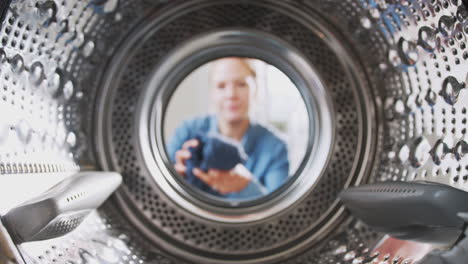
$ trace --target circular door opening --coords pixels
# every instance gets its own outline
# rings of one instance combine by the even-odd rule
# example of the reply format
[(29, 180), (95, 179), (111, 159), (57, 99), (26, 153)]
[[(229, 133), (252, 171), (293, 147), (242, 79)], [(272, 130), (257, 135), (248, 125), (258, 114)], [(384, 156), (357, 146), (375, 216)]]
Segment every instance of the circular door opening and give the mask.
[[(140, 117), (139, 138), (143, 156), (156, 182), (166, 194), (188, 210), (208, 219), (227, 222), (246, 222), (260, 220), (279, 213), (307, 193), (320, 177), (326, 165), (333, 141), (334, 129), (331, 100), (316, 72), (309, 63), (285, 43), (272, 36), (259, 32), (238, 29), (212, 32), (198, 36), (179, 46), (163, 63), (159, 65), (146, 85), (146, 94), (141, 97), (139, 112)], [(232, 105), (232, 98), (222, 98), (230, 95), (218, 90), (201, 96), (213, 103), (203, 102), (202, 106), (214, 108), (211, 116), (199, 117), (187, 121), (178, 133), (180, 142), (171, 143), (164, 138), (163, 131), (170, 122), (177, 122), (177, 117), (168, 118), (172, 100), (176, 100), (178, 89), (191, 74), (196, 74), (196, 69), (208, 63), (207, 67), (211, 67), (213, 72), (209, 72), (207, 78), (218, 78), (212, 82), (222, 83), (240, 74), (245, 74), (245, 91), (255, 92), (256, 86), (252, 67), (244, 65), (255, 62), (261, 67), (272, 67), (281, 78), (286, 78), (293, 91), (282, 91), (298, 101), (285, 103), (282, 109), (275, 109), (287, 114), (293, 106), (302, 107), (302, 118), (306, 128), (301, 136), (304, 144), (293, 152), (303, 154), (296, 161), (294, 172), (290, 173), (288, 151), (285, 141), (276, 133), (269, 131), (266, 126), (248, 121), (248, 126), (252, 124), (254, 132), (246, 133), (251, 137), (260, 137), (251, 139), (251, 143), (245, 142), (247, 138), (239, 138), (240, 147), (235, 158), (244, 160), (231, 165), (231, 169), (241, 171), (244, 176), (252, 179), (244, 192), (232, 193), (223, 195), (203, 182), (198, 181), (198, 176), (191, 175), (198, 188), (187, 188), (187, 179), (182, 180), (177, 170), (175, 153), (182, 149), (185, 142), (198, 136), (225, 147), (225, 143), (234, 141), (233, 148), (236, 140), (218, 132), (221, 119), (240, 118), (240, 108), (234, 111), (226, 110), (223, 104)], [(255, 108), (243, 102), (243, 118), (253, 117)], [(225, 140), (207, 133), (210, 129), (216, 134), (229, 139)], [(251, 42), (263, 46), (263, 50), (252, 48)], [(225, 57), (220, 55), (235, 53), (237, 57)], [(277, 146), (276, 153), (272, 156), (272, 144)], [(239, 67), (239, 73), (225, 67)], [(241, 104), (239, 98), (235, 98), (236, 108)], [(195, 113), (186, 103), (183, 108)], [(256, 154), (255, 146), (265, 154)], [(222, 161), (221, 167), (230, 162)], [(289, 118), (285, 117), (282, 126)], [(218, 100), (212, 96), (221, 96)], [(261, 139), (267, 140), (264, 144)], [(255, 55), (257, 59), (251, 59)]]
[[(310, 152), (314, 144), (314, 116), (310, 116), (301, 93), (289, 77), (276, 67), (261, 60), (243, 57), (224, 57), (204, 64), (198, 67), (182, 80), (168, 100), (161, 127), (156, 126), (156, 133), (161, 133), (165, 151), (153, 154), (166, 155), (165, 159), (177, 173), (176, 177), (183, 184), (209, 201), (218, 202), (223, 206), (238, 206), (242, 203), (251, 202), (273, 195), (291, 180), (300, 172), (306, 153)], [(315, 175), (308, 175), (308, 181), (315, 181)]]

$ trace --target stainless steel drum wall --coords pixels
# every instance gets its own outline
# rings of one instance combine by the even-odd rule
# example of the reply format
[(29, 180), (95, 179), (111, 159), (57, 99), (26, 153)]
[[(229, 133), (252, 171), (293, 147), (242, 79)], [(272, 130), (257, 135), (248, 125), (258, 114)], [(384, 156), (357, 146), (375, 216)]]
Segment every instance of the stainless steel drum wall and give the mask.
[[(247, 27), (262, 26), (267, 29), (274, 25), (285, 41), (301, 43), (314, 35), (292, 34), (297, 28), (283, 22), (291, 8), (301, 10), (291, 20), (319, 15), (328, 31), (337, 32), (343, 42), (349, 44), (348, 51), (360, 63), (358, 79), (367, 79), (371, 90), (362, 92), (370, 95), (378, 108), (375, 117), (380, 133), (365, 135), (376, 141), (375, 164), (368, 180), (414, 180), (421, 179), (441, 182), (466, 190), (468, 185), (467, 114), (468, 12), (461, 0), (381, 1), (299, 1), (242, 1), (230, 6), (239, 11), (240, 21)], [(40, 178), (44, 172), (72, 174), (75, 170), (103, 166), (97, 162), (95, 148), (95, 104), (101, 86), (100, 80), (119, 46), (142, 20), (177, 16), (177, 7), (188, 3), (184, 1), (91, 1), (25, 1), (13, 1), (1, 28), (0, 77), (0, 106), (3, 114), (0, 120), (0, 177), (21, 174)], [(210, 252), (209, 241), (217, 242), (218, 225), (203, 232), (201, 225), (184, 216), (185, 233), (171, 233), (181, 223), (181, 213), (177, 207), (169, 208), (169, 203), (154, 189), (145, 187), (147, 180), (130, 178), (128, 173), (126, 182), (136, 196), (136, 189), (151, 193), (156, 215), (160, 209), (159, 233), (172, 245), (148, 243), (126, 217), (139, 216), (143, 207), (137, 207), (132, 215), (122, 215), (111, 201), (73, 234), (56, 241), (47, 241), (20, 248), (30, 262), (47, 263), (85, 262), (96, 261), (113, 263), (118, 262), (180, 263), (194, 261), (186, 256), (200, 255), (199, 245), (184, 245), (184, 241), (201, 241), (206, 253)], [(350, 217), (316, 245), (309, 245), (291, 256), (280, 253), (270, 262), (291, 263), (364, 263), (365, 257), (376, 236)], [(198, 24), (184, 25), (196, 31), (211, 29), (210, 25), (220, 25), (231, 18), (220, 11), (232, 1), (214, 1), (219, 6), (208, 11), (205, 1), (192, 1), (198, 9)], [(283, 227), (287, 232), (312, 218), (306, 204), (296, 212), (303, 217), (286, 220), (275, 226), (258, 225), (256, 233), (279, 240)], [(253, 233), (227, 231), (229, 247), (247, 239)], [(51, 128), (47, 132), (20, 120), (41, 120)], [(166, 32), (160, 39), (172, 35), (177, 40), (186, 37), (183, 32)], [(138, 171), (129, 157), (120, 159), (130, 170)], [(348, 134), (343, 133), (343, 146), (350, 150), (355, 142), (348, 142)], [(118, 135), (101, 135), (124, 141), (131, 135), (123, 133)], [(175, 253), (174, 248), (180, 248), (175, 258), (160, 250), (169, 248)], [(139, 196), (134, 204), (149, 202), (149, 196)], [(121, 144), (122, 153), (131, 153), (133, 146)], [(261, 256), (252, 251), (247, 254), (255, 263)], [(347, 110), (348, 121), (362, 117)], [(357, 96), (353, 95), (335, 103), (340, 106)], [(115, 253), (115, 258), (101, 259), (110, 250)], [(262, 13), (252, 7), (252, 3), (264, 5)], [(163, 43), (167, 50), (178, 43), (174, 41)], [(116, 155), (105, 153), (118, 165)], [(131, 105), (118, 111), (134, 111)], [(126, 96), (135, 97), (134, 91), (128, 90)], [(265, 19), (262, 25), (254, 24), (260, 18)], [(299, 50), (307, 49), (302, 45), (296, 45)], [(137, 69), (144, 69), (146, 64), (141, 64)], [(194, 234), (200, 234), (199, 238), (190, 238)], [(350, 122), (348, 130), (356, 126)], [(330, 62), (322, 61), (324, 68)], [(240, 247), (233, 252), (247, 249)], [(282, 6), (273, 11), (275, 5)], [(275, 13), (283, 16), (267, 15)]]
[[(229, 259), (239, 261), (257, 261), (261, 259), (276, 259), (292, 250), (310, 246), (326, 236), (343, 218), (342, 209), (337, 203), (337, 193), (351, 184), (357, 184), (365, 175), (365, 167), (372, 164), (369, 159), (372, 132), (371, 128), (373, 108), (363, 75), (343, 45), (312, 16), (301, 18), (298, 8), (270, 3), (241, 4), (233, 2), (206, 1), (198, 3), (189, 3), (175, 7), (173, 15), (166, 17), (153, 16), (154, 20), (146, 19), (141, 28), (136, 28), (124, 47), (111, 64), (118, 66), (110, 69), (101, 97), (98, 124), (104, 124), (98, 127), (98, 142), (105, 139), (101, 153), (113, 153), (107, 157), (103, 155), (101, 160), (107, 169), (122, 171), (127, 192), (122, 192), (121, 204), (126, 207), (129, 214), (136, 215), (140, 220), (135, 223), (149, 237), (173, 251), (185, 250), (184, 254), (189, 259), (199, 257), (201, 262), (220, 263)], [(273, 216), (249, 223), (233, 224), (220, 218), (215, 221), (198, 216), (194, 210), (179, 209), (180, 205), (171, 200), (154, 180), (152, 174), (165, 172), (161, 167), (159, 171), (149, 170), (143, 155), (148, 154), (140, 149), (140, 142), (135, 135), (141, 118), (135, 110), (142, 96), (147, 97), (146, 89), (161, 89), (156, 85), (146, 85), (145, 81), (161, 68), (167, 56), (180, 56), (176, 52), (178, 43), (184, 43), (207, 32), (238, 27), (264, 32), (283, 39), (294, 48), (299, 49), (302, 55), (317, 71), (324, 84), (325, 92), (329, 93), (337, 116), (336, 132), (331, 157), (323, 175), (305, 197), (293, 201), (293, 205)], [(217, 43), (205, 43), (209, 47)], [(279, 40), (274, 45), (282, 46)]]

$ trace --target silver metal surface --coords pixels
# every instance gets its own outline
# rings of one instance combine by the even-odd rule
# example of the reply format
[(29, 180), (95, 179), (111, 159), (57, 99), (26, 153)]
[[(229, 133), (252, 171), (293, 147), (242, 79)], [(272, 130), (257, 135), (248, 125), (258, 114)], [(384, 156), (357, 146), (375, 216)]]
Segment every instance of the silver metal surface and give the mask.
[(84, 219), (94, 210), (98, 208), (118, 187), (122, 181), (121, 177), (118, 173), (112, 172), (82, 172), (73, 175), (64, 180), (39, 196), (35, 197), (12, 209), (1, 218), (16, 243), (20, 243), (41, 240), (45, 240), (62, 236), (72, 231), (81, 224)]
[(25, 263), (22, 256), (21, 255), (9, 233), (3, 224), (4, 223), (0, 221), (0, 263), (10, 264), (12, 263), (21, 264)]
[[(0, 29), (0, 188), (9, 187), (8, 197), (21, 189), (10, 180), (23, 177), (29, 180), (56, 181), (83, 169), (113, 169), (123, 174), (124, 186), (115, 204), (107, 203), (77, 230), (57, 240), (22, 245), (19, 249), (27, 263), (182, 263), (186, 262), (209, 263), (365, 263), (376, 259), (385, 263), (386, 252), (379, 252), (379, 258), (368, 255), (379, 236), (353, 219), (337, 203), (337, 193), (346, 186), (370, 181), (395, 180), (424, 180), (440, 182), (468, 191), (467, 87), (468, 83), (468, 10), (461, 0), (378, 1), (362, 0), (232, 1), (228, 0), (160, 1), (99, 1), (19, 0), (13, 2)], [(155, 183), (138, 148), (138, 103), (146, 84), (158, 63), (162, 63), (179, 45), (196, 36), (228, 28), (244, 28), (270, 34), (287, 43), (304, 56), (313, 67), (332, 101), (335, 136), (331, 157), (323, 175), (311, 191), (282, 212), (254, 223), (232, 224), (209, 220), (183, 208)], [(98, 255), (109, 248), (119, 256), (102, 260)], [(104, 79), (113, 79), (117, 85), (106, 91)], [(127, 43), (136, 41), (139, 47), (123, 52)], [(113, 245), (123, 245), (116, 252)], [(100, 104), (104, 96), (108, 105)]]
[(108, 204), (102, 208), (102, 212), (94, 212), (74, 231), (66, 236), (41, 242), (33, 242), (21, 244), (19, 247), (25, 256), (26, 263), (37, 263), (41, 264), (60, 263), (96, 263), (115, 264), (119, 263), (126, 264), (156, 263), (173, 264), (183, 263), (166, 256), (158, 250), (145, 251), (145, 241), (141, 240), (131, 227), (121, 221), (122, 215), (118, 214), (112, 205)]

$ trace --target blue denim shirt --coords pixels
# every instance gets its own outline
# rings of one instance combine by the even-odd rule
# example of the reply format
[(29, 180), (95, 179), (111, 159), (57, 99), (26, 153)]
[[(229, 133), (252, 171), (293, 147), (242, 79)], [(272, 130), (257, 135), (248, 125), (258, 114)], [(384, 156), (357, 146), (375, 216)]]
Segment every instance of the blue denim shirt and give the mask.
[[(239, 192), (225, 195), (218, 194), (218, 196), (232, 200), (241, 199), (251, 199), (260, 197), (275, 190), (283, 184), (288, 177), (289, 167), (288, 154), (286, 144), (277, 136), (273, 132), (258, 124), (251, 122), (248, 129), (243, 137), (241, 141), (248, 158), (244, 165), (249, 171), (253, 174), (254, 178), (245, 189)], [(175, 154), (177, 150), (181, 149), (184, 142), (195, 137), (197, 134), (210, 132), (219, 133), (216, 116), (205, 116), (183, 122), (176, 130), (167, 147), (169, 157), (174, 164), (175, 162)]]

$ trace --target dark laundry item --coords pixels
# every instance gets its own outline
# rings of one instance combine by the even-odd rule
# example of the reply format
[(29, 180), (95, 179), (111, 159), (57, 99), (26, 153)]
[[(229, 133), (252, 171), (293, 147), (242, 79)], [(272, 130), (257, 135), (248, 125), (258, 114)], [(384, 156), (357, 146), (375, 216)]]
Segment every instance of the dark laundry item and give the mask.
[(220, 196), (220, 194), (191, 173), (194, 168), (199, 168), (204, 171), (208, 171), (209, 169), (228, 170), (232, 170), (238, 163), (243, 163), (247, 160), (247, 156), (244, 151), (242, 145), (217, 134), (198, 134), (195, 138), (199, 143), (197, 147), (188, 147), (192, 157), (186, 161), (186, 179), (188, 183), (197, 187), (202, 190), (210, 193), (214, 195)]

